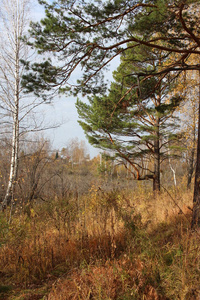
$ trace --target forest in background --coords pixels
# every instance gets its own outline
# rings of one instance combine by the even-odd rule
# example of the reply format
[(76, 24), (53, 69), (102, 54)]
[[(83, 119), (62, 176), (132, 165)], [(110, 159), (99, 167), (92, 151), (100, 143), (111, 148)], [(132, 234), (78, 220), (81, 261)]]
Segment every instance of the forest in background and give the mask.
[[(121, 0), (109, 1), (57, 1), (53, 3), (39, 1), (46, 9), (44, 19), (37, 23), (29, 23), (30, 2), (26, 0), (1, 0), (0, 17), (1, 24), (0, 39), (0, 97), (1, 135), (0, 146), (0, 298), (14, 300), (55, 299), (115, 299), (119, 300), (134, 299), (196, 299), (200, 297), (199, 282), (200, 276), (199, 237), (200, 215), (200, 129), (199, 40), (199, 1), (164, 1), (160, 0), (130, 1)], [(62, 149), (52, 149), (51, 143), (39, 134), (46, 129), (42, 121), (36, 118), (38, 106), (51, 102), (56, 94), (79, 96), (76, 103), (81, 125), (90, 143), (103, 151), (91, 160), (83, 141), (74, 138)], [(113, 78), (109, 88), (105, 83), (103, 70), (115, 56), (120, 56), (120, 64), (113, 74)], [(77, 69), (80, 76), (75, 85), (70, 81)]]

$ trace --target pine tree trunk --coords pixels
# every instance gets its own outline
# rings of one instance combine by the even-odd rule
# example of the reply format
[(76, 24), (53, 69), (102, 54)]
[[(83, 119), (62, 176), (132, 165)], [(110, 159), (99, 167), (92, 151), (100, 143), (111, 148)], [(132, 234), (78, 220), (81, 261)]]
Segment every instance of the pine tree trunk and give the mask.
[(194, 189), (193, 204), (193, 208), (192, 221), (191, 226), (193, 230), (196, 227), (200, 227), (200, 70), (199, 72), (199, 104), (198, 123), (198, 131), (197, 150), (197, 160), (196, 165), (195, 180)]
[(157, 192), (160, 191), (160, 141), (159, 122), (160, 122), (159, 118), (157, 118), (156, 127), (154, 146), (154, 170), (153, 187), (153, 191)]
[(192, 143), (192, 147), (190, 155), (188, 164), (187, 185), (187, 189), (190, 189), (191, 187), (192, 176), (194, 172), (195, 166), (195, 156), (196, 140), (196, 109), (197, 108), (193, 107), (193, 126), (192, 137), (193, 135)]
[(191, 157), (189, 159), (188, 173), (187, 180), (187, 189), (190, 189), (191, 185), (192, 176), (194, 171), (194, 157), (195, 151), (194, 147), (192, 148)]

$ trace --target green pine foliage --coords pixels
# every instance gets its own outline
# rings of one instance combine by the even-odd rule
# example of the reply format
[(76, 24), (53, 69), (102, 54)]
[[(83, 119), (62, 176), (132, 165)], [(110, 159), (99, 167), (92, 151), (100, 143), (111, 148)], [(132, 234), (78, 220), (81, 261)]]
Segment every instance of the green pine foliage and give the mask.
[[(144, 71), (158, 68), (157, 64), (160, 56), (159, 52), (153, 51), (150, 54), (146, 46), (139, 52), (131, 49), (122, 55), (120, 67), (113, 73), (115, 81), (112, 82), (108, 95), (100, 96), (96, 95), (88, 98), (89, 104), (77, 99), (76, 105), (81, 119), (79, 122), (83, 129), (90, 143), (95, 146), (104, 150), (108, 150), (124, 163), (130, 163), (139, 169), (140, 176), (136, 179), (142, 179), (142, 175), (147, 172), (145, 179), (160, 175), (155, 175), (155, 167), (156, 159), (158, 165), (156, 169), (160, 170), (160, 160), (168, 159), (168, 148), (176, 138), (177, 132), (177, 123), (173, 114), (181, 100), (181, 96), (172, 96), (171, 91), (175, 84), (174, 77), (169, 77), (167, 82), (159, 77), (150, 77), (146, 80), (137, 76), (137, 69)], [(153, 163), (152, 167), (145, 168), (143, 164), (151, 161)]]
[[(49, 88), (58, 88), (60, 92), (67, 92), (70, 90), (77, 95), (78, 92), (95, 94), (99, 92), (105, 92), (105, 83), (103, 79), (103, 71), (108, 67), (111, 60), (115, 57), (126, 52), (130, 48), (138, 49), (146, 45), (151, 53), (151, 49), (163, 50), (163, 60), (172, 53), (177, 53), (172, 62), (167, 65), (162, 65), (160, 72), (173, 72), (185, 69), (197, 69), (197, 65), (192, 66), (186, 65), (187, 59), (191, 53), (199, 55), (198, 45), (199, 23), (197, 14), (192, 13), (192, 9), (196, 11), (199, 1), (192, 1), (150, 0), (140, 1), (132, 0), (128, 2), (124, 0), (92, 1), (76, 0), (78, 1), (64, 0), (66, 1), (58, 0), (52, 3), (48, 1), (39, 1), (46, 8), (46, 16), (38, 23), (31, 23), (30, 36), (27, 40), (29, 44), (36, 48), (40, 54), (51, 53), (54, 58), (49, 64), (46, 69), (50, 72), (46, 79), (42, 74), (43, 70), (39, 68), (36, 64), (31, 65), (34, 70), (34, 76), (29, 71), (24, 78), (23, 84), (26, 88), (26, 83), (29, 82), (27, 92), (32, 84), (32, 90), (40, 91), (40, 95), (44, 94), (48, 94)], [(81, 68), (77, 84), (72, 86), (70, 80), (71, 76), (77, 68)], [(52, 75), (52, 70), (56, 72)]]

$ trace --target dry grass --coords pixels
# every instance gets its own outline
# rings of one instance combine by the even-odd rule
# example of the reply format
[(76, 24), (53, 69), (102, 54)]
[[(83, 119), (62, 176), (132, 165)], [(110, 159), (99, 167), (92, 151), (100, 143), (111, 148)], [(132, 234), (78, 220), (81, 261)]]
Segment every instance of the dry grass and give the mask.
[(139, 190), (130, 192), (124, 191), (105, 192), (93, 186), (89, 194), (79, 199), (71, 199), (66, 201), (57, 199), (51, 202), (51, 206), (39, 205), (32, 207), (28, 214), (21, 212), (16, 213), (10, 226), (6, 222), (5, 216), (1, 216), (0, 224), (1, 228), (0, 268), (1, 272), (0, 299), (20, 299), (41, 299), (46, 295), (47, 300), (68, 299), (96, 299), (100, 300), (113, 299), (123, 300), (134, 299), (179, 299), (183, 300), (198, 299), (199, 295), (200, 265), (199, 248), (200, 242), (199, 233), (190, 233), (190, 219), (191, 193), (182, 194), (178, 192), (172, 197), (166, 192), (156, 196), (147, 191)]
[(48, 300), (75, 299), (125, 299), (125, 296), (129, 296), (133, 299), (138, 295), (145, 297), (150, 300), (157, 299), (166, 299), (165, 297), (160, 295), (149, 281), (150, 272), (143, 275), (144, 269), (142, 261), (138, 260), (133, 262), (126, 257), (119, 260), (110, 262), (110, 261), (103, 265), (89, 266), (86, 269), (75, 271), (66, 279), (64, 279), (54, 285), (51, 292), (47, 298)]

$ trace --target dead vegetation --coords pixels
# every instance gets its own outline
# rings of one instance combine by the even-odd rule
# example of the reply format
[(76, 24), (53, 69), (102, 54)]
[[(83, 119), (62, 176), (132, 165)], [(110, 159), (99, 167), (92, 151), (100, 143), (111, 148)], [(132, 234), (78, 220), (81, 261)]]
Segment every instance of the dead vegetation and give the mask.
[[(14, 214), (11, 224), (7, 223), (6, 214), (1, 214), (0, 261), (0, 299), (20, 300), (37, 299), (55, 300), (60, 299), (99, 299), (125, 299), (196, 299), (200, 296), (199, 283), (200, 275), (199, 271), (200, 263), (199, 251), (200, 239), (199, 232), (191, 232), (190, 227), (191, 209), (191, 192), (177, 193), (175, 199), (164, 192), (156, 196), (150, 193), (142, 192), (139, 188), (133, 192), (125, 190), (105, 192), (97, 187), (93, 186), (88, 194), (82, 195), (79, 199), (79, 206), (75, 213), (64, 205), (63, 199), (57, 199), (51, 202), (50, 206), (42, 203), (33, 205), (29, 210), (23, 209)], [(65, 199), (67, 204), (76, 207), (75, 203), (76, 199)]]

